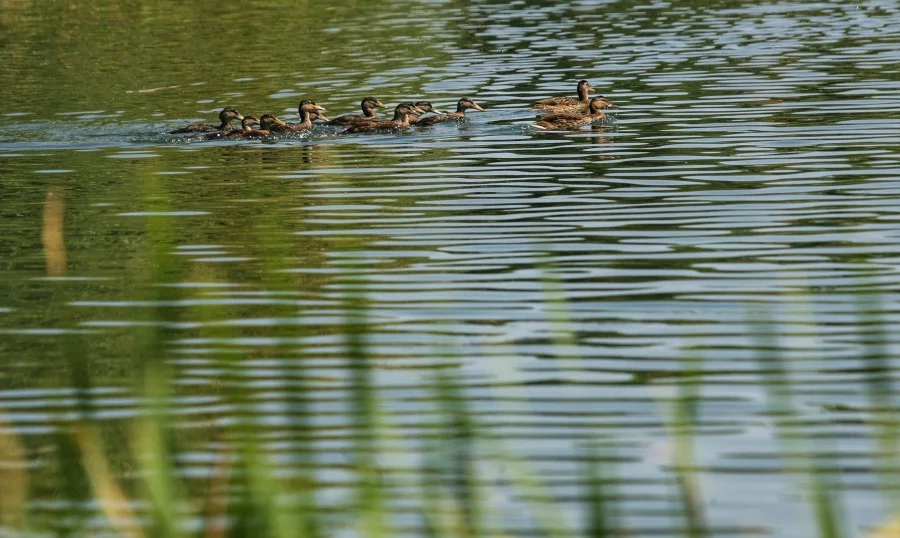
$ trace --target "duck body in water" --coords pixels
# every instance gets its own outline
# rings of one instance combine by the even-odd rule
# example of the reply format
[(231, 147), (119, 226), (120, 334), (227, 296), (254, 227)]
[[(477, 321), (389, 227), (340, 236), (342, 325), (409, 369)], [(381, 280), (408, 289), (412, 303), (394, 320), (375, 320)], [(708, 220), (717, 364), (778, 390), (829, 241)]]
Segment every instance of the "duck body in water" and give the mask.
[(203, 136), (203, 139), (208, 140), (231, 138), (243, 136), (242, 133), (253, 130), (253, 127), (259, 125), (260, 121), (254, 116), (244, 116), (241, 121), (241, 129), (234, 129), (227, 131), (216, 131), (208, 133)]
[(587, 113), (581, 112), (556, 113), (544, 114), (537, 117), (538, 121), (531, 126), (539, 129), (548, 130), (571, 129), (586, 125), (603, 121), (607, 116), (602, 110), (615, 107), (603, 97), (594, 97), (589, 104), (589, 109)]
[(370, 121), (351, 126), (351, 127), (342, 132), (348, 134), (370, 132), (392, 130), (409, 126), (409, 115), (422, 112), (412, 103), (401, 103), (395, 109), (394, 117), (392, 120), (374, 121)]
[(271, 136), (281, 127), (287, 125), (281, 120), (272, 114), (265, 114), (258, 120), (259, 129), (243, 129), (239, 131), (235, 131), (225, 136), (226, 139), (243, 138), (263, 138)]
[(352, 125), (365, 122), (382, 120), (377, 114), (375, 108), (385, 108), (384, 104), (374, 97), (367, 97), (361, 101), (361, 108), (364, 114), (350, 114), (339, 116), (325, 123), (328, 125)]
[(589, 84), (587, 80), (580, 80), (577, 85), (577, 92), (578, 98), (568, 97), (553, 97), (541, 100), (536, 102), (532, 105), (532, 109), (541, 110), (545, 110), (549, 112), (562, 113), (577, 112), (587, 110), (591, 101), (589, 94), (596, 90)]
[(476, 103), (471, 98), (465, 97), (459, 100), (457, 104), (457, 108), (456, 112), (444, 114), (439, 114), (419, 119), (417, 126), (428, 126), (443, 122), (455, 120), (464, 120), (466, 117), (466, 110), (471, 109), (479, 111), (483, 111), (483, 108)]
[(409, 115), (409, 121), (410, 125), (414, 125), (418, 123), (422, 114), (429, 112), (432, 112), (436, 114), (442, 114), (444, 113), (434, 108), (430, 102), (426, 101), (420, 101), (413, 103), (415, 107), (422, 111), (421, 113), (413, 113)]
[(170, 134), (192, 133), (200, 132), (229, 131), (233, 129), (231, 122), (234, 120), (243, 120), (243, 116), (236, 110), (230, 107), (226, 107), (219, 113), (220, 125), (210, 124), (202, 124), (198, 123), (188, 125), (184, 127), (171, 131)]
[(327, 110), (311, 100), (306, 99), (300, 102), (298, 109), (301, 122), (293, 124), (285, 124), (283, 121), (281, 125), (276, 127), (276, 132), (281, 133), (291, 133), (303, 131), (308, 131), (312, 129), (314, 119), (329, 120), (325, 116), (319, 113)]

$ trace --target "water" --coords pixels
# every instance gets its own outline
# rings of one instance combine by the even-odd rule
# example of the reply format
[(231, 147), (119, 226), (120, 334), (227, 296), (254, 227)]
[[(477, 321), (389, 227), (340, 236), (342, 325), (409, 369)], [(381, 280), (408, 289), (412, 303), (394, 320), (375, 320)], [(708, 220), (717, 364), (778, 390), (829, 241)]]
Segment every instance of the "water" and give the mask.
[[(164, 354), (177, 382), (171, 399), (186, 428), (227, 427), (240, 418), (227, 393), (240, 386), (265, 415), (265, 440), (277, 454), (289, 454), (292, 440), (283, 367), (301, 365), (311, 377), (319, 467), (331, 502), (345, 501), (351, 436), (344, 325), (347, 291), (364, 282), (370, 321), (366, 338), (379, 396), (408, 441), (385, 452), (384, 470), (410, 466), (407, 451), (426, 442), (437, 370), (461, 375), (469, 408), (490, 436), (530, 461), (562, 505), (561, 517), (577, 526), (581, 450), (586, 440), (614, 438), (619, 445), (623, 519), (635, 535), (679, 535), (666, 418), (686, 355), (703, 358), (696, 460), (707, 513), (716, 536), (810, 536), (814, 524), (800, 475), (786, 472), (758, 369), (775, 354), (754, 332), (761, 315), (791, 373), (804, 434), (840, 493), (850, 529), (859, 532), (886, 519), (873, 471), (876, 455), (869, 390), (874, 368), (865, 358), (882, 330), (899, 321), (900, 171), (900, 12), (895, 2), (657, 2), (641, 6), (615, 2), (392, 2), (374, 9), (345, 0), (318, 7), (276, 1), (254, 6), (203, 2), (125, 6), (11, 1), (0, 12), (0, 100), (5, 123), (0, 142), (0, 410), (26, 447), (36, 509), (61, 517), (81, 509), (54, 503), (59, 496), (50, 460), (53, 435), (79, 416), (66, 350), (75, 338), (85, 348), (99, 424), (115, 439), (113, 454), (126, 453), (122, 424), (136, 413), (134, 357), (147, 328), (166, 320)], [(486, 108), (466, 122), (397, 134), (343, 136), (330, 129), (264, 141), (189, 143), (164, 132), (193, 120), (211, 121), (226, 104), (258, 116), (269, 111), (291, 120), (300, 98), (313, 98), (333, 116), (354, 111), (365, 94), (389, 103), (425, 99), (444, 109), (466, 94)], [(611, 122), (573, 132), (535, 132), (528, 103), (549, 95), (571, 95), (582, 77), (620, 107)], [(504, 470), (485, 463), (482, 479), (509, 495), (497, 501), (498, 520), (521, 532), (531, 527), (519, 494), (497, 485)], [(204, 477), (216, 460), (216, 437), (198, 432), (181, 458), (184, 476)], [(411, 490), (399, 488), (397, 514), (403, 531), (417, 534)], [(899, 338), (887, 329), (885, 380), (896, 378)]]

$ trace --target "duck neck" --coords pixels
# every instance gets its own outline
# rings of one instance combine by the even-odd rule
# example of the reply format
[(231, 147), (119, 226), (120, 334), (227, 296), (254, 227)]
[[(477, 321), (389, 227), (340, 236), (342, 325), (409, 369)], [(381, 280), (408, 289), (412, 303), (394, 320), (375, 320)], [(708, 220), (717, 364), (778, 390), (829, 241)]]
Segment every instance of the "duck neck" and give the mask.
[(460, 103), (458, 103), (456, 111), (457, 114), (464, 114), (466, 110), (466, 106), (464, 104)]
[(312, 127), (312, 121), (310, 113), (308, 110), (300, 110), (300, 117), (301, 121), (298, 126), (308, 129)]
[(232, 119), (230, 118), (221, 118), (221, 123), (219, 127), (217, 128), (220, 130), (231, 130), (232, 128), (232, 124), (231, 126)]
[(365, 117), (370, 118), (376, 118), (377, 114), (374, 107), (364, 106), (362, 109)]

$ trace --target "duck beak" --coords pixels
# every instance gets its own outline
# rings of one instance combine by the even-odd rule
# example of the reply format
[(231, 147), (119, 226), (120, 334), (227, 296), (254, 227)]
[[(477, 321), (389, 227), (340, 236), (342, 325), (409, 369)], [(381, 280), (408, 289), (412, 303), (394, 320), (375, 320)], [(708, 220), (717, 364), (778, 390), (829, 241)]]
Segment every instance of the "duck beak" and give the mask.
[(424, 114), (426, 111), (418, 107), (414, 106), (415, 107), (411, 107), (411, 109), (412, 113), (419, 114)]
[(588, 86), (587, 91), (588, 93), (592, 93), (596, 92), (596, 89), (593, 87), (592, 86)]
[(323, 107), (319, 105), (315, 105), (314, 108), (314, 110), (319, 111), (325, 111), (327, 110)]
[(386, 105), (379, 101), (377, 101), (373, 104), (377, 107), (380, 108), (386, 108)]
[(322, 114), (317, 114), (317, 119), (325, 122), (330, 121), (327, 117)]
[(477, 110), (478, 111), (483, 111), (484, 109), (476, 103), (473, 102), (473, 109)]
[(244, 117), (240, 114), (238, 113), (236, 117), (237, 120), (239, 121), (243, 121), (244, 119)]

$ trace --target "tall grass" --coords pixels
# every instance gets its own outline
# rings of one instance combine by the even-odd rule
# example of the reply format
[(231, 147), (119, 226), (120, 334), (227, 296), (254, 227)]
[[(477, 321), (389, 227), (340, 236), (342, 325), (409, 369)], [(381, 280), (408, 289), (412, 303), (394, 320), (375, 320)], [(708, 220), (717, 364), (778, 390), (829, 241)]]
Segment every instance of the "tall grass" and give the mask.
[[(139, 412), (125, 427), (126, 464), (111, 455), (122, 453), (97, 422), (93, 383), (81, 334), (68, 337), (63, 344), (75, 396), (78, 419), (56, 433), (53, 465), (57, 471), (58, 496), (74, 508), (63, 516), (42, 514), (30, 500), (29, 457), (14, 426), (0, 414), (0, 536), (233, 537), (313, 538), (339, 536), (387, 537), (405, 533), (438, 538), (508, 536), (519, 532), (508, 525), (509, 509), (498, 506), (500, 498), (523, 512), (532, 534), (557, 537), (623, 538), (637, 535), (624, 523), (625, 481), (616, 465), (623, 449), (613, 434), (591, 439), (582, 447), (581, 499), (557, 500), (551, 479), (490, 430), (470, 405), (465, 383), (449, 370), (436, 370), (430, 377), (431, 403), (422, 403), (422, 415), (434, 417), (418, 445), (409, 441), (399, 419), (383, 401), (373, 367), (370, 312), (365, 281), (349, 264), (342, 280), (342, 333), (350, 422), (346, 461), (351, 480), (343, 484), (348, 494), (337, 501), (324, 495), (335, 486), (319, 475), (318, 461), (330, 451), (313, 437), (315, 395), (305, 352), (294, 344), (308, 333), (301, 324), (282, 323), (271, 328), (274, 344), (263, 352), (280, 363), (277, 390), (290, 435), (287, 453), (272, 448), (264, 420), (273, 412), (261, 410), (258, 391), (244, 380), (240, 356), (222, 355), (216, 364), (229, 375), (219, 394), (231, 410), (228, 421), (207, 424), (202, 435), (212, 459), (202, 480), (184, 475), (185, 426), (173, 407), (178, 375), (165, 359), (171, 334), (165, 329), (178, 322), (180, 308), (171, 308), (189, 292), (174, 286), (154, 286), (145, 298), (156, 305), (136, 332), (133, 357)], [(748, 319), (747, 329), (755, 334), (760, 384), (767, 397), (767, 415), (773, 419), (786, 472), (797, 472), (797, 490), (808, 497), (819, 538), (847, 536), (838, 484), (810, 438), (803, 434), (788, 363), (776, 324), (761, 310)], [(665, 432), (672, 450), (673, 503), (684, 526), (671, 534), (692, 538), (715, 536), (698, 475), (694, 447), (698, 443), (705, 374), (702, 348), (684, 351), (683, 369), (672, 376), (675, 398), (662, 401)], [(885, 323), (877, 299), (867, 294), (858, 304), (861, 326), (868, 328), (862, 343), (872, 415), (893, 409)], [(551, 265), (544, 263), (545, 305), (558, 358), (583, 367), (587, 362), (577, 357), (578, 335), (573, 331), (562, 286)], [(871, 420), (878, 446), (876, 471), (888, 511), (898, 513), (896, 477), (898, 447), (896, 420)], [(183, 271), (171, 254), (176, 242), (164, 220), (152, 220), (149, 229), (156, 283), (179, 282)], [(218, 322), (229, 317), (223, 307), (207, 306), (195, 311), (204, 338), (233, 338), (238, 330)], [(271, 290), (291, 286), (277, 261), (287, 257), (275, 243), (261, 245), (266, 261), (265, 279)], [(414, 521), (398, 517), (398, 494), (402, 490), (419, 495)], [(403, 459), (402, 469), (388, 469), (383, 462), (389, 451)], [(148, 199), (164, 199), (154, 182), (145, 182)], [(486, 479), (486, 469), (502, 469), (502, 483)], [(575, 505), (583, 517), (578, 522), (564, 515)]]
[[(502, 528), (503, 512), (492, 505), (497, 494), (480, 474), (484, 466), (499, 465), (506, 469), (506, 485), (520, 500), (538, 534), (549, 536), (587, 536), (602, 538), (634, 536), (621, 522), (623, 495), (617, 475), (614, 439), (598, 439), (584, 445), (581, 511), (586, 517), (576, 525), (560, 515), (569, 501), (556, 501), (544, 476), (534, 470), (530, 462), (483, 432), (483, 426), (469, 407), (464, 384), (448, 371), (437, 371), (432, 380), (435, 417), (433, 435), (419, 446), (402, 449), (410, 477), (397, 479), (380, 464), (387, 439), (403, 440), (404, 432), (381, 399), (372, 369), (365, 282), (350, 278), (344, 293), (344, 337), (349, 388), (352, 438), (348, 454), (353, 481), (348, 486), (351, 495), (338, 506), (330, 506), (320, 497), (325, 486), (316, 479), (317, 446), (307, 434), (313, 417), (308, 406), (312, 399), (301, 359), (290, 357), (291, 347), (277, 344), (272, 351), (284, 360), (282, 387), (287, 412), (298, 432), (289, 467), (300, 471), (300, 477), (285, 477), (265, 440), (266, 430), (251, 391), (235, 383), (225, 397), (234, 406), (236, 422), (216, 429), (211, 446), (217, 446), (204, 488), (191, 487), (180, 472), (179, 418), (171, 411), (173, 372), (148, 353), (162, 353), (165, 347), (165, 324), (173, 321), (163, 308), (156, 311), (163, 323), (151, 324), (140, 337), (141, 413), (129, 425), (132, 473), (116, 473), (101, 431), (93, 421), (92, 385), (78, 338), (65, 343), (81, 420), (57, 437), (61, 485), (74, 488), (87, 487), (104, 524), (84, 518), (68, 526), (48, 524), (30, 510), (26, 456), (11, 424), (0, 424), (0, 456), (4, 461), (4, 486), (0, 492), (0, 521), (9, 535), (103, 535), (129, 537), (332, 536), (345, 533), (376, 538), (396, 535), (399, 531), (394, 493), (399, 486), (415, 489), (421, 493), (418, 522), (407, 533), (438, 537), (509, 536)], [(847, 536), (838, 491), (827, 465), (811, 448), (812, 439), (801, 436), (791, 378), (772, 323), (759, 313), (754, 322), (758, 348), (772, 353), (759, 359), (761, 385), (768, 392), (768, 413), (775, 421), (786, 469), (798, 471), (798, 490), (807, 493), (820, 538)], [(699, 351), (690, 349), (676, 378), (677, 397), (665, 403), (666, 425), (673, 452), (674, 494), (685, 525), (678, 535), (691, 538), (713, 536), (692, 450), (697, 438), (704, 373)], [(893, 505), (889, 476), (893, 474), (894, 423), (872, 422), (881, 447), (879, 471), (889, 507)], [(869, 391), (873, 407), (890, 406), (890, 387), (873, 375)], [(881, 335), (875, 334), (866, 347), (874, 368), (883, 365)], [(218, 337), (229, 337), (229, 329), (219, 326), (211, 330)], [(279, 336), (287, 341), (296, 329), (281, 328)], [(85, 501), (84, 493), (68, 492), (67, 499)], [(240, 365), (231, 359), (226, 366), (237, 370)], [(166, 291), (164, 301), (178, 300)], [(560, 340), (574, 343), (574, 334)], [(351, 518), (334, 516), (336, 509)]]

